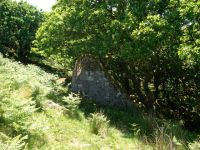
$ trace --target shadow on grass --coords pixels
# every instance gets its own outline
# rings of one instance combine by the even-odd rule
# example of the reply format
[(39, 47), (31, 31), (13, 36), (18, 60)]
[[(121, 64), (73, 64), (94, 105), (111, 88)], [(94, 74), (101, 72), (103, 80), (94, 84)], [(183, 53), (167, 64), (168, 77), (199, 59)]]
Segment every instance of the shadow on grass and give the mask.
[(81, 111), (84, 112), (85, 116), (87, 117), (91, 116), (89, 115), (96, 112), (103, 112), (103, 113), (109, 120), (110, 121), (110, 125), (115, 127), (120, 130), (124, 133), (128, 135), (129, 138), (131, 134), (133, 137), (138, 131), (135, 129), (133, 128), (137, 126), (141, 133), (147, 135), (151, 135), (153, 132), (152, 123), (150, 120), (144, 119), (144, 118), (138, 110), (134, 109), (128, 109), (124, 110), (119, 108), (107, 106), (98, 105), (93, 102), (94, 101), (88, 100), (82, 100), (79, 108), (80, 108)]
[[(124, 133), (124, 137), (128, 138), (132, 138), (136, 136), (141, 137), (146, 137), (149, 139), (154, 139), (156, 130), (158, 130), (162, 128), (164, 128), (165, 132), (165, 134), (172, 135), (172, 137), (175, 136), (178, 140), (182, 141), (191, 142), (197, 138), (197, 134), (192, 133), (182, 128), (181, 127), (178, 123), (170, 122), (170, 120), (155, 119), (155, 120), (150, 119), (148, 116), (141, 113), (141, 110), (137, 110), (136, 108), (130, 109), (122, 109), (115, 107), (113, 107), (98, 105), (93, 101), (83, 98), (82, 98), (81, 102), (78, 108), (76, 113), (83, 112), (86, 118), (90, 117), (92, 113), (99, 112), (103, 112), (103, 113), (108, 119), (110, 123), (110, 126), (112, 126), (118, 129), (123, 133)], [(66, 103), (62, 100), (64, 96), (68, 96), (70, 92), (69, 91), (65, 85), (58, 85), (60, 86), (55, 86), (55, 88), (52, 92), (47, 95), (48, 98), (54, 101), (54, 102), (66, 107)], [(80, 120), (80, 115), (73, 115), (76, 114), (74, 110), (72, 117), (74, 119)], [(69, 114), (71, 113), (66, 113)]]
[(124, 137), (128, 138), (132, 138), (136, 136), (141, 137), (146, 137), (149, 139), (154, 139), (156, 135), (155, 136), (155, 132), (160, 131), (158, 130), (163, 129), (165, 133), (163, 134), (167, 134), (173, 136), (171, 137), (172, 139), (174, 135), (178, 140), (186, 142), (191, 142), (197, 139), (197, 134), (188, 131), (184, 129), (179, 125), (176, 123), (168, 121), (170, 120), (165, 121), (160, 119), (157, 119), (153, 120), (143, 114), (138, 110), (136, 108), (130, 109), (122, 109), (114, 107), (104, 106), (98, 105), (93, 102), (94, 101), (88, 100), (82, 100), (79, 109), (84, 113), (86, 117), (89, 117), (91, 113), (99, 112), (103, 112), (105, 116), (109, 119), (111, 127), (112, 126), (113, 126), (118, 129), (124, 133)]
[[(170, 121), (165, 121), (165, 124), (163, 120), (156, 119), (156, 123), (155, 125), (155, 120), (151, 120), (146, 116), (136, 109), (128, 109), (124, 110), (119, 108), (106, 106), (101, 106), (94, 103), (93, 101), (89, 100), (84, 100), (84, 97), (81, 102), (77, 111), (79, 111), (83, 112), (86, 118), (90, 116), (92, 113), (99, 112), (103, 112), (105, 116), (109, 119), (110, 123), (110, 125), (115, 127), (123, 132), (125, 137), (130, 138), (131, 138), (136, 135), (142, 136), (146, 136), (150, 138), (154, 136), (154, 131), (160, 127), (168, 128), (166, 130), (167, 134), (171, 134), (170, 131), (175, 136), (182, 141), (186, 141), (188, 142), (192, 141), (196, 139), (196, 135), (183, 129), (178, 125), (173, 125), (174, 123), (170, 123)], [(63, 106), (65, 106), (65, 105), (62, 100), (63, 96), (68, 96), (69, 92), (68, 88), (67, 88), (66, 84), (64, 85), (55, 85), (53, 91), (47, 95), (47, 98)], [(52, 73), (55, 74), (60, 71), (54, 69), (50, 67), (42, 64), (35, 64), (40, 67), (44, 70)], [(73, 119), (80, 119), (78, 115), (74, 115)], [(69, 82), (69, 80), (66, 81)]]

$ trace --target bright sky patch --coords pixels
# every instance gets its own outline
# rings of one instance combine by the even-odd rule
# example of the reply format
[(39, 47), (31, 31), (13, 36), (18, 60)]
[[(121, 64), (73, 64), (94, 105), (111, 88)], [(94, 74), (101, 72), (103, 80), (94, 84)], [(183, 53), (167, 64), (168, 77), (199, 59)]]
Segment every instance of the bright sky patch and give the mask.
[[(36, 6), (38, 9), (42, 9), (44, 11), (51, 11), (51, 7), (55, 4), (56, 0), (25, 0), (32, 5)], [(21, 0), (17, 0), (15, 1), (19, 1)]]

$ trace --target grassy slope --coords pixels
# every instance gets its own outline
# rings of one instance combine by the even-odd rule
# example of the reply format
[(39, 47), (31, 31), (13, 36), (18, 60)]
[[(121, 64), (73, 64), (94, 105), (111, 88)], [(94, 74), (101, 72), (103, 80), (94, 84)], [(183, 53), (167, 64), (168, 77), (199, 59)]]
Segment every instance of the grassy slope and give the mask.
[[(76, 115), (70, 113), (68, 108), (62, 99), (70, 99), (67, 97), (68, 90), (57, 83), (58, 79), (57, 75), (50, 74), (45, 72), (36, 66), (30, 65), (25, 66), (3, 58), (0, 54), (0, 125), (0, 147), (7, 149), (34, 149), (50, 149), (54, 150), (69, 149), (127, 149), (158, 149), (165, 147), (170, 147), (168, 140), (163, 140), (168, 136), (164, 134), (152, 134), (150, 122), (134, 112), (128, 113), (122, 111), (109, 108), (98, 108), (92, 103), (82, 103), (75, 111)], [(110, 119), (108, 133), (104, 136), (98, 135), (91, 132), (91, 124), (89, 118), (91, 113), (104, 109), (104, 114)], [(158, 137), (154, 144), (152, 141), (147, 143), (143, 135), (141, 139), (135, 136), (139, 132), (144, 134), (149, 133)], [(190, 133), (180, 130), (175, 129), (176, 134), (183, 135), (182, 139), (186, 141), (186, 137), (190, 135)], [(174, 148), (184, 149), (184, 146), (180, 146), (180, 148), (176, 142), (170, 142)], [(136, 124), (133, 132), (131, 129), (132, 124)], [(141, 127), (136, 128), (139, 124)], [(23, 135), (20, 137), (17, 135)], [(156, 144), (161, 146), (160, 148)]]

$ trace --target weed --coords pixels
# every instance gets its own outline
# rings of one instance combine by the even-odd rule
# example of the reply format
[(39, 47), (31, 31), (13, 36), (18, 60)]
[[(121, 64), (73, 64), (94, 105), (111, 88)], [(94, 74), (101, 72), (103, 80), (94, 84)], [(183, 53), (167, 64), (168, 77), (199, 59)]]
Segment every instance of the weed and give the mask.
[(77, 95), (73, 94), (69, 94), (67, 97), (63, 97), (63, 101), (66, 109), (66, 112), (70, 117), (75, 118), (79, 118), (80, 120), (80, 116), (78, 111), (79, 105), (81, 101), (81, 98)]
[(91, 116), (89, 120), (90, 122), (90, 126), (91, 132), (97, 135), (100, 135), (101, 137), (105, 137), (108, 133), (109, 122), (105, 116), (104, 116), (102, 112), (98, 113), (95, 113), (91, 114)]
[(27, 140), (28, 137), (27, 136), (23, 136), (19, 135), (13, 138), (10, 138), (4, 134), (0, 132), (0, 146), (1, 150), (21, 150), (25, 149), (26, 145), (27, 144), (23, 141)]
[(192, 150), (200, 150), (200, 140), (199, 142), (197, 141), (194, 142), (189, 144), (189, 149)]

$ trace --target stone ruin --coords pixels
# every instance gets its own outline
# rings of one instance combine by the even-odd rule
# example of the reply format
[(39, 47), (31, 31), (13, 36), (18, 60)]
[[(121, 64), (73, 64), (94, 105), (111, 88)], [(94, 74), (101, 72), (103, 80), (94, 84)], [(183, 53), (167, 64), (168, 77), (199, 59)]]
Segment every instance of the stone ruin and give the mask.
[(119, 86), (117, 86), (113, 80), (109, 79), (107, 74), (102, 70), (104, 70), (100, 62), (89, 56), (85, 56), (76, 61), (75, 67), (73, 73), (71, 88), (71, 91), (75, 93), (79, 93), (84, 96), (85, 96), (90, 99), (95, 101), (98, 104), (102, 105), (117, 106), (122, 108), (126, 108), (132, 106), (132, 104), (127, 94), (121, 90)]

